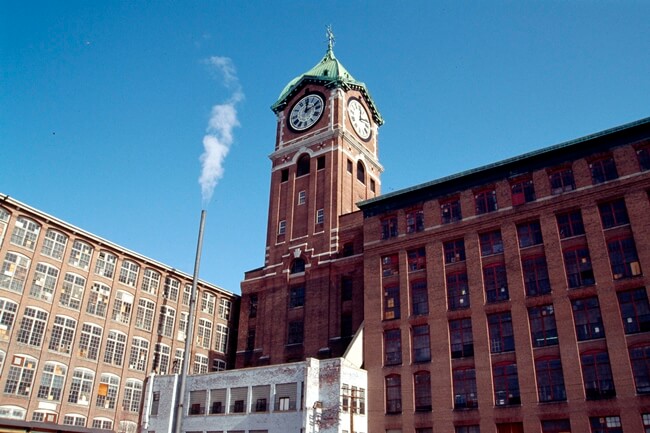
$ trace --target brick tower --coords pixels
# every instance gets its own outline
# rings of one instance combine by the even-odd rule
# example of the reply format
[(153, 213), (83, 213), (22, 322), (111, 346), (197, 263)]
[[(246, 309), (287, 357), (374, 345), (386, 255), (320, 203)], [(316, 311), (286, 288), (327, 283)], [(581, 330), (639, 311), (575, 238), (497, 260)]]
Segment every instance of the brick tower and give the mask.
[(361, 257), (361, 234), (347, 233), (342, 223), (341, 216), (358, 210), (356, 203), (379, 195), (381, 167), (377, 152), (377, 131), (383, 121), (364, 83), (353, 78), (334, 55), (332, 34), (328, 32), (329, 41), (326, 54), (318, 64), (289, 82), (271, 108), (277, 116), (276, 146), (270, 157), (272, 165), (265, 262), (263, 267), (246, 273), (242, 286), (242, 313), (239, 331), (237, 359), (237, 367), (271, 364), (300, 360), (308, 356), (323, 358), (341, 355), (363, 319), (363, 269)]

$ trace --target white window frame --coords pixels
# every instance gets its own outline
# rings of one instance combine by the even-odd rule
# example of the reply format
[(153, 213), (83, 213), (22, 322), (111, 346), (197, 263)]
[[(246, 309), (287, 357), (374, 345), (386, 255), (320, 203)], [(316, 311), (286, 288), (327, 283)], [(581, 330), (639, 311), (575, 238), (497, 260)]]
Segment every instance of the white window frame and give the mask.
[(59, 299), (59, 305), (79, 311), (81, 306), (86, 283), (86, 279), (80, 275), (69, 272), (65, 274), (61, 288), (61, 293)]
[(95, 372), (86, 368), (75, 368), (73, 372), (72, 378), (69, 389), (68, 398), (68, 403), (78, 404), (86, 406), (90, 404), (95, 376)]
[(143, 372), (146, 371), (149, 348), (149, 341), (143, 338), (139, 337), (133, 337), (131, 343), (131, 347), (129, 356), (128, 367), (130, 369)]
[(123, 260), (121, 265), (120, 272), (118, 280), (121, 283), (131, 287), (136, 287), (140, 266), (136, 263), (132, 261), (128, 260)]
[(89, 268), (93, 253), (94, 249), (91, 245), (76, 238), (73, 242), (68, 261), (69, 266), (70, 265), (87, 271)]
[(153, 328), (154, 317), (155, 317), (156, 306), (155, 302), (148, 299), (140, 298), (138, 304), (136, 315), (136, 322), (135, 324), (136, 328), (142, 329), (150, 332)]
[(81, 334), (78, 346), (79, 351), (78, 352), (80, 357), (84, 359), (89, 359), (94, 361), (98, 360), (100, 350), (102, 343), (103, 328), (97, 324), (91, 323), (83, 323), (81, 331)]
[(49, 303), (52, 303), (59, 275), (59, 269), (51, 264), (38, 262), (34, 271), (34, 275), (29, 293), (29, 296)]
[(26, 248), (31, 251), (34, 251), (40, 231), (41, 226), (35, 222), (23, 216), (19, 216), (16, 220), (10, 242), (11, 244)]
[(65, 253), (65, 249), (67, 245), (68, 237), (64, 234), (55, 230), (51, 229), (47, 229), (41, 250), (41, 254), (49, 257), (54, 259), (58, 261), (62, 261)]
[(60, 353), (67, 354), (72, 354), (72, 347), (74, 343), (74, 338), (76, 330), (77, 322), (75, 319), (61, 315), (57, 315), (54, 320), (50, 334), (50, 341), (47, 349)]
[(95, 265), (94, 274), (111, 279), (115, 276), (115, 269), (117, 261), (117, 257), (113, 254), (107, 251), (100, 251)]
[(150, 268), (146, 268), (143, 274), (143, 278), (141, 286), (142, 291), (155, 295), (157, 295), (160, 286), (160, 282), (162, 277), (160, 273)]
[(23, 292), (27, 275), (31, 261), (28, 257), (16, 252), (7, 251), (0, 274), (0, 287), (14, 292), (22, 294)]
[(46, 329), (47, 329), (48, 313), (43, 309), (32, 307), (26, 307), (21, 321), (20, 326), (16, 340), (19, 343), (35, 347), (41, 347)]

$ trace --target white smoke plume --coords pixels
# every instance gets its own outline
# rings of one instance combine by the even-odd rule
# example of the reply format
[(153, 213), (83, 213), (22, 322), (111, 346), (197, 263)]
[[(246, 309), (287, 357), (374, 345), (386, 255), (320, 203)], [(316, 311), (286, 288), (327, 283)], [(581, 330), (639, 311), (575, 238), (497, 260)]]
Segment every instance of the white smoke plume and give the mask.
[(233, 92), (230, 99), (225, 103), (212, 106), (211, 114), (203, 141), (204, 151), (200, 158), (202, 169), (199, 179), (204, 205), (210, 201), (218, 181), (222, 178), (224, 171), (224, 161), (234, 140), (233, 129), (240, 125), (237, 116), (236, 105), (244, 98), (234, 66), (231, 59), (227, 57), (213, 56), (206, 61), (220, 76), (225, 86)]

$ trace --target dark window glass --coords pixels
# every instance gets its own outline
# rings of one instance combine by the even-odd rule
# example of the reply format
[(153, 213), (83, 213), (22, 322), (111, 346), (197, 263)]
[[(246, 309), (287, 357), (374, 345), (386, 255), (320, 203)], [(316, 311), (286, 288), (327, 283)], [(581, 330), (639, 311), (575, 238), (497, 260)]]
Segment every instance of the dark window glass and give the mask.
[(536, 360), (535, 365), (538, 393), (539, 402), (562, 401), (566, 400), (566, 395), (561, 362), (559, 358), (545, 358)]
[(287, 344), (299, 344), (303, 343), (304, 339), (304, 325), (303, 321), (295, 321), (293, 322), (289, 322), (288, 329), (288, 337)]
[(498, 353), (512, 351), (514, 350), (514, 338), (513, 333), (512, 320), (510, 312), (502, 312), (504, 313), (499, 313), (488, 315), (488, 325), (490, 340), (490, 349), (491, 353)]
[(299, 286), (301, 287), (296, 287), (290, 288), (289, 308), (303, 307), (305, 302), (305, 290), (304, 286)]
[(289, 178), (289, 170), (287, 169), (283, 169), (281, 172), (281, 182), (287, 182)]
[(574, 178), (572, 170), (569, 168), (563, 168), (549, 173), (549, 178), (551, 189), (552, 194), (559, 194), (563, 192), (573, 191), (576, 187)]
[(431, 387), (430, 372), (418, 372), (414, 374), (414, 390), (415, 408), (416, 412), (428, 412), (432, 410)]
[(546, 294), (551, 292), (551, 288), (549, 278), (546, 260), (544, 256), (539, 256), (535, 257), (522, 259), (522, 266), (526, 291), (527, 296), (536, 296)]
[(454, 358), (470, 357), (474, 355), (473, 348), (473, 340), (471, 320), (470, 318), (452, 320), (449, 322), (449, 326), (451, 350), (451, 357)]
[(512, 202), (513, 206), (515, 206), (536, 200), (534, 186), (532, 179), (527, 178), (516, 181), (511, 184)]
[(408, 266), (409, 272), (414, 271), (426, 269), (426, 251), (424, 247), (420, 247), (422, 248), (418, 248), (411, 250), (407, 251)]
[(390, 217), (384, 218), (381, 221), (381, 239), (387, 239), (395, 237), (398, 235), (398, 224), (397, 219), (394, 215)]
[(305, 272), (305, 262), (303, 259), (299, 258), (293, 261), (291, 265), (290, 273), (292, 274)]
[(412, 210), (406, 213), (406, 229), (407, 233), (411, 233), (420, 232), (424, 230), (424, 213), (422, 209), (418, 209), (416, 210)]
[(456, 310), (470, 307), (469, 289), (466, 272), (465, 271), (448, 274), (446, 278), (448, 305), (449, 310)]
[(623, 433), (621, 422), (619, 416), (607, 416), (603, 417), (601, 416), (599, 417), (589, 417), (590, 421), (591, 433)]
[(543, 242), (541, 228), (539, 221), (529, 221), (517, 225), (517, 231), (519, 240), (519, 244), (520, 248), (530, 247), (529, 246), (541, 244)]
[(531, 336), (533, 347), (541, 347), (554, 345), (558, 344), (557, 326), (554, 314), (554, 307), (551, 305), (544, 305), (546, 306), (532, 307), (528, 309), (531, 331)]
[(614, 160), (612, 157), (602, 158), (603, 159), (596, 160), (590, 163), (590, 167), (593, 184), (597, 184), (616, 179), (618, 178), (618, 174)]
[(347, 276), (343, 276), (341, 279), (341, 298), (342, 302), (348, 301), (352, 300), (353, 296), (353, 281), (352, 277)]
[(627, 238), (620, 238), (609, 241), (607, 245), (613, 277), (615, 280), (637, 276), (641, 275), (641, 271), (634, 240), (633, 238), (629, 237)]
[(303, 155), (298, 159), (297, 163), (297, 167), (296, 176), (298, 177), (309, 174), (310, 170), (310, 159), (308, 155)]
[(365, 184), (365, 168), (361, 161), (358, 161), (357, 166), (357, 180), (364, 184)]
[(504, 252), (503, 251), (503, 245), (502, 238), (500, 230), (494, 230), (494, 231), (483, 233), (479, 235), (481, 254), (483, 256), (487, 256)]
[(258, 303), (258, 295), (256, 294), (251, 294), (249, 297), (249, 318), (253, 318), (256, 317), (257, 313)]
[(650, 394), (650, 345), (643, 345), (630, 348), (629, 353), (631, 365), (636, 387), (636, 392), (639, 394)]
[(460, 409), (477, 408), (478, 406), (477, 388), (476, 381), (476, 373), (474, 368), (459, 368), (453, 370), (454, 409)]
[(413, 362), (429, 362), (431, 359), (430, 338), (429, 333), (429, 325), (412, 326), (412, 335), (413, 357)]
[(462, 216), (460, 202), (458, 198), (450, 200), (441, 203), (441, 224), (447, 224), (453, 222), (462, 220)]
[(605, 229), (629, 224), (629, 218), (624, 200), (623, 198), (601, 203), (598, 206), (603, 227)]
[(558, 419), (554, 420), (545, 420), (541, 421), (542, 433), (570, 433), (571, 431), (570, 423), (569, 419)]
[(454, 263), (466, 260), (465, 251), (464, 241), (462, 238), (449, 241), (443, 243), (445, 262), (447, 264)]
[(400, 319), (400, 299), (399, 286), (389, 286), (384, 289), (384, 320)]
[(495, 405), (498, 406), (519, 405), (521, 402), (518, 380), (517, 367), (515, 363), (500, 363), (493, 366), (493, 373)]
[(494, 264), (484, 267), (483, 271), (485, 292), (486, 294), (486, 301), (489, 303), (504, 301), (509, 299), (509, 295), (505, 265), (501, 263)]
[(581, 212), (579, 209), (567, 212), (556, 215), (560, 238), (563, 239), (576, 236), (583, 235), (585, 234)]
[(412, 311), (412, 315), (426, 315), (429, 313), (428, 304), (428, 293), (426, 281), (422, 280), (418, 280), (411, 283)]
[(563, 253), (568, 286), (570, 288), (575, 288), (583, 286), (595, 284), (595, 280), (591, 262), (588, 247), (578, 247), (566, 250)]
[(401, 329), (392, 329), (384, 331), (384, 364), (388, 366), (391, 365), (398, 365), (402, 363), (401, 344)]
[(320, 170), (325, 168), (325, 156), (321, 156), (317, 158), (317, 169)]
[(642, 288), (617, 293), (624, 327), (626, 334), (631, 334), (650, 331), (650, 307), (646, 290), (643, 286)]
[(386, 396), (386, 412), (389, 414), (402, 413), (401, 386), (401, 377), (398, 375), (390, 375), (385, 378)]
[(479, 215), (491, 212), (496, 211), (498, 207), (497, 205), (496, 192), (493, 188), (492, 190), (487, 190), (481, 191), (475, 194), (475, 201), (476, 215)]
[(587, 400), (596, 400), (616, 397), (616, 393), (612, 376), (610, 363), (608, 353), (604, 351), (593, 351), (581, 355), (581, 363), (586, 396)]
[(382, 277), (386, 277), (399, 274), (399, 258), (398, 254), (390, 254), (392, 255), (382, 256)]
[(580, 299), (572, 301), (572, 306), (577, 339), (581, 341), (606, 337), (603, 324), (598, 299), (596, 296), (590, 298)]
[(642, 171), (650, 170), (650, 148), (648, 147), (644, 147), (642, 148), (638, 148), (636, 152), (641, 172)]

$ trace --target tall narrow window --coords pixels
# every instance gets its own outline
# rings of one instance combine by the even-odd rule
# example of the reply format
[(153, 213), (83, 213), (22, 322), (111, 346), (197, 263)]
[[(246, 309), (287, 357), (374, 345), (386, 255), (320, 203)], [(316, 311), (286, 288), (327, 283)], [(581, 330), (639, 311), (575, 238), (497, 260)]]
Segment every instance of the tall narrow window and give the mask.
[(133, 262), (126, 260), (125, 259), (122, 263), (118, 280), (122, 283), (129, 286), (135, 287), (138, 276), (139, 270), (139, 265)]
[(157, 272), (152, 269), (148, 268), (144, 272), (141, 287), (143, 292), (149, 293), (155, 295), (157, 294), (160, 286), (161, 277), (160, 273)]
[(591, 297), (589, 298), (573, 300), (572, 307), (577, 339), (581, 341), (606, 337), (603, 325), (598, 299), (597, 297)]
[(428, 293), (427, 284), (425, 280), (416, 280), (411, 283), (412, 315), (426, 315), (429, 313), (428, 302)]
[(365, 168), (361, 161), (358, 161), (357, 164), (357, 180), (364, 184), (365, 184)]
[(388, 277), (392, 275), (397, 275), (399, 272), (399, 259), (398, 254), (392, 254), (381, 257), (382, 273), (382, 277)]
[(461, 271), (448, 274), (446, 277), (447, 292), (448, 310), (455, 310), (469, 308), (470, 306), (469, 286), (468, 283), (466, 271)]
[(28, 356), (22, 356), (14, 355), (12, 361), (6, 374), (6, 379), (4, 391), (5, 394), (13, 394), (26, 397), (30, 395), (35, 374), (37, 362), (35, 358)]
[(388, 366), (393, 365), (399, 365), (402, 363), (401, 344), (401, 331), (398, 327), (397, 329), (392, 329), (384, 331), (384, 365)]
[(173, 308), (162, 305), (160, 311), (158, 325), (158, 335), (168, 337), (172, 337), (174, 328), (175, 316), (176, 311)]
[(519, 405), (521, 402), (516, 363), (510, 362), (500, 363), (493, 366), (494, 397), (496, 406)]
[(650, 331), (650, 307), (645, 287), (641, 287), (636, 289), (617, 293), (623, 324), (626, 334), (631, 334)]
[(459, 198), (454, 198), (450, 199), (440, 202), (441, 211), (441, 223), (446, 224), (462, 220), (461, 206)]
[(300, 205), (304, 205), (306, 202), (306, 191), (302, 190), (298, 192), (298, 197), (297, 204)]
[(180, 281), (176, 279), (170, 277), (166, 277), (165, 280), (163, 292), (163, 298), (170, 300), (170, 301), (177, 302), (180, 291), (181, 285)]
[(488, 265), (483, 268), (484, 286), (485, 287), (486, 301), (489, 303), (504, 301), (509, 299), (509, 295), (505, 265), (502, 263), (495, 263), (497, 264)]
[(626, 237), (624, 238), (619, 238), (608, 241), (607, 245), (612, 273), (615, 280), (637, 276), (642, 274), (634, 240), (632, 237)]
[(78, 311), (80, 308), (86, 282), (85, 278), (79, 275), (71, 273), (66, 273), (63, 282), (59, 299), (59, 305), (70, 308)]
[(71, 384), (67, 401), (71, 403), (89, 406), (92, 391), (95, 373), (89, 369), (81, 368), (76, 368), (73, 373)]
[(50, 334), (50, 341), (47, 349), (65, 354), (72, 354), (72, 345), (74, 341), (74, 336), (77, 322), (73, 319), (65, 316), (56, 316)]
[(79, 352), (78, 353), (80, 358), (96, 361), (98, 358), (103, 330), (100, 326), (88, 323), (84, 323), (82, 327), (80, 339), (78, 345)]
[(402, 413), (401, 385), (401, 377), (398, 375), (390, 375), (385, 377), (386, 403), (386, 412), (389, 414)]
[(424, 213), (422, 209), (411, 209), (406, 214), (406, 233), (414, 233), (419, 232), (424, 230)]
[(149, 347), (149, 341), (139, 337), (133, 337), (132, 339), (131, 348), (129, 356), (129, 368), (134, 370), (141, 371), (146, 371)]
[(117, 366), (122, 366), (123, 364), (126, 347), (126, 334), (114, 330), (109, 331), (104, 352), (104, 363), (111, 364)]
[(429, 362), (431, 358), (430, 338), (429, 331), (429, 325), (418, 325), (412, 327), (412, 336), (413, 358), (413, 362)]
[(98, 316), (103, 318), (106, 317), (109, 301), (110, 293), (110, 287), (104, 284), (98, 282), (94, 282), (90, 290), (87, 303), (86, 310), (87, 313), (93, 315)]
[(488, 315), (488, 326), (490, 341), (490, 349), (491, 353), (500, 353), (514, 350), (514, 338), (513, 333), (512, 320), (510, 312), (502, 312), (504, 313), (499, 313)]
[(38, 389), (37, 398), (46, 399), (52, 401), (60, 401), (67, 372), (67, 367), (62, 364), (54, 362), (47, 362), (44, 366), (40, 385)]
[(399, 286), (391, 286), (384, 288), (384, 320), (400, 319), (400, 293)]
[(207, 349), (211, 349), (211, 344), (212, 322), (208, 320), (203, 318), (199, 318), (198, 323), (197, 333), (196, 340), (198, 346)]
[(563, 252), (568, 288), (575, 288), (595, 284), (595, 280), (588, 248), (584, 246), (568, 249)]
[(540, 402), (562, 401), (566, 400), (566, 394), (561, 363), (560, 358), (550, 357), (552, 358), (542, 358), (535, 361), (535, 368), (538, 392), (538, 397)]
[(528, 309), (530, 324), (532, 343), (534, 347), (544, 347), (558, 344), (557, 326), (554, 314), (554, 307), (551, 305), (543, 305), (545, 306), (533, 307)]
[(636, 151), (640, 169), (641, 171), (645, 171), (650, 170), (650, 146), (646, 146), (637, 149)]
[(473, 346), (473, 340), (471, 320), (470, 318), (451, 320), (449, 323), (449, 327), (451, 351), (451, 358), (457, 358), (470, 357), (474, 355)]
[(324, 223), (324, 209), (318, 209), (316, 215), (316, 219), (315, 223), (319, 225)]
[(135, 379), (127, 379), (125, 383), (124, 394), (122, 405), (122, 409), (128, 412), (138, 412), (142, 398), (142, 394), (143, 386), (142, 381)]
[(170, 346), (160, 343), (156, 343), (154, 347), (154, 357), (152, 365), (152, 370), (159, 374), (167, 374), (169, 369), (170, 362), (171, 350)]
[(392, 216), (381, 219), (381, 239), (387, 239), (397, 237), (398, 233), (398, 226), (397, 217)]
[(105, 251), (100, 251), (95, 266), (95, 274), (108, 278), (113, 278), (117, 261), (117, 257), (114, 255)]
[(650, 345), (640, 345), (629, 348), (629, 355), (636, 387), (636, 392), (639, 394), (650, 394)]
[(452, 371), (454, 399), (454, 409), (463, 409), (478, 408), (478, 402), (476, 378), (476, 372), (474, 368), (471, 367), (467, 368), (456, 368)]
[(611, 398), (615, 397), (616, 395), (611, 369), (608, 353), (605, 351), (592, 351), (580, 355), (585, 391), (587, 400), (595, 400)]
[(427, 371), (421, 371), (414, 374), (414, 392), (415, 408), (416, 412), (428, 412), (432, 410), (431, 387), (430, 373)]
[(222, 353), (226, 353), (228, 345), (228, 337), (229, 331), (227, 326), (221, 324), (217, 324), (215, 331), (215, 351)]
[(460, 238), (444, 242), (443, 245), (445, 260), (446, 264), (454, 263), (464, 261), (466, 260), (465, 250), (464, 239)]
[[(224, 298), (220, 298), (219, 301), (218, 316), (220, 319), (229, 320), (230, 318), (232, 303), (230, 300)], [(303, 270), (304, 272), (304, 267)]]
[(99, 386), (97, 391), (96, 406), (100, 408), (111, 409), (115, 409), (119, 387), (120, 380), (119, 376), (108, 373), (101, 374)]
[(201, 311), (208, 314), (213, 315), (216, 303), (216, 296), (213, 294), (206, 291), (202, 291), (201, 296)]
[(130, 316), (132, 311), (133, 305), (134, 295), (123, 291), (118, 291), (115, 298), (111, 319), (120, 323), (129, 324), (130, 320)]
[(537, 257), (526, 258), (522, 258), (522, 266), (525, 286), (527, 296), (537, 296), (550, 293), (551, 289), (546, 259), (544, 256), (535, 256)]
[(302, 154), (299, 158), (296, 165), (296, 176), (298, 177), (303, 176), (309, 174), (310, 170), (310, 157), (306, 154)]
[(138, 302), (136, 317), (136, 321), (135, 326), (140, 329), (151, 331), (153, 327), (153, 323), (156, 306), (154, 302), (148, 299), (140, 298)]
[(295, 321), (289, 322), (288, 327), (288, 332), (287, 343), (288, 345), (295, 344), (302, 344), (304, 340), (304, 323), (301, 319), (300, 321)]
[(18, 304), (9, 300), (4, 298), (0, 298), (0, 341), (4, 342), (9, 341), (15, 322)]

